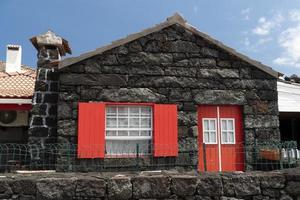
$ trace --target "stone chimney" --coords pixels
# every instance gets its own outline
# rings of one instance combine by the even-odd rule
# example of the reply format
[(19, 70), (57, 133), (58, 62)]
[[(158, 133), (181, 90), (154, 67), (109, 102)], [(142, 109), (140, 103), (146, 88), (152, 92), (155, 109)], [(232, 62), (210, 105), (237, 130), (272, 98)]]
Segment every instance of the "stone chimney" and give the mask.
[[(33, 45), (38, 51), (37, 55), (38, 59), (37, 64), (37, 75), (33, 100), (33, 107), (31, 113), (29, 132), (29, 144), (36, 145), (43, 148), (46, 143), (55, 143), (57, 134), (57, 106), (59, 86), (59, 82), (58, 64), (62, 57), (67, 53), (71, 54), (71, 50), (67, 41), (56, 35), (53, 31), (49, 31), (41, 35), (37, 36), (30, 39)], [(43, 159), (41, 155), (33, 150), (31, 156), (32, 160), (36, 160)]]
[(9, 73), (16, 72), (20, 72), (21, 70), (21, 64), (22, 50), (21, 46), (17, 45), (7, 45), (6, 58), (5, 72)]

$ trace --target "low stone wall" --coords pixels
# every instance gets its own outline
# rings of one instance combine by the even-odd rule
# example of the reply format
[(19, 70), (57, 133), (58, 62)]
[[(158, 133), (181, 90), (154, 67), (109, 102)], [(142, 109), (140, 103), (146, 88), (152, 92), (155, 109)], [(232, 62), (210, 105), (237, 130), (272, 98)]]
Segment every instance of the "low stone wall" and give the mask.
[(72, 173), (34, 174), (4, 174), (0, 179), (0, 199), (46, 200), (90, 199), (163, 199), (219, 199), (223, 200), (250, 199), (256, 200), (265, 199), (279, 199), (283, 200), (300, 199), (300, 168), (287, 171), (269, 172), (233, 173), (225, 173), (221, 174), (215, 173), (209, 173), (199, 174), (195, 172), (187, 172), (183, 173), (173, 172), (146, 172), (117, 175), (108, 173), (103, 174), (97, 173), (76, 174)]

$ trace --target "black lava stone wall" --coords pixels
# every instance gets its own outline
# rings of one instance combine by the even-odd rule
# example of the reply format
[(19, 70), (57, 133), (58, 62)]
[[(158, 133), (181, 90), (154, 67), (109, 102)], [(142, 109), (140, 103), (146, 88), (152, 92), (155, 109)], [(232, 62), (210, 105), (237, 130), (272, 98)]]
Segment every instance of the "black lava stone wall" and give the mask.
[[(245, 143), (252, 144), (256, 141), (280, 140), (278, 113), (276, 78), (245, 62), (196, 35), (179, 25), (173, 25), (151, 34), (93, 57), (61, 69), (59, 81), (60, 86), (58, 108), (58, 143), (77, 143), (77, 132), (78, 102), (98, 101), (102, 102), (142, 102), (169, 103), (178, 105), (178, 120), (179, 146), (180, 150), (198, 150), (197, 139), (198, 135), (197, 122), (197, 106), (201, 104), (229, 105), (241, 105), (243, 109), (243, 127), (245, 134)], [(250, 162), (252, 156), (248, 155), (246, 159)], [(197, 155), (194, 160), (197, 162)]]

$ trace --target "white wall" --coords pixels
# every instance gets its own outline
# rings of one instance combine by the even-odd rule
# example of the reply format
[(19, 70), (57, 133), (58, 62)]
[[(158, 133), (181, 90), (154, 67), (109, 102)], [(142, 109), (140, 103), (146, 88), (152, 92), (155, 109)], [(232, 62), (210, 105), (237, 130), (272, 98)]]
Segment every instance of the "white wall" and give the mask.
[(286, 83), (278, 81), (277, 83), (278, 97), (278, 101), (279, 111), (282, 112), (300, 112), (300, 84), (292, 83), (294, 84)]

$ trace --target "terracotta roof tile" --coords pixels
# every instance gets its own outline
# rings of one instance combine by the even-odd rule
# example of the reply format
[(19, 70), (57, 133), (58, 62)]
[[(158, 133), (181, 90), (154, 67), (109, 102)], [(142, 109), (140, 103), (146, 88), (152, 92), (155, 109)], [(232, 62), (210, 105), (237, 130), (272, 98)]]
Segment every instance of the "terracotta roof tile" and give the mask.
[(4, 71), (5, 67), (5, 62), (0, 61), (0, 98), (30, 98), (33, 96), (36, 73), (36, 71), (35, 70), (27, 66), (22, 65), (21, 70), (22, 68), (21, 72), (7, 73)]

